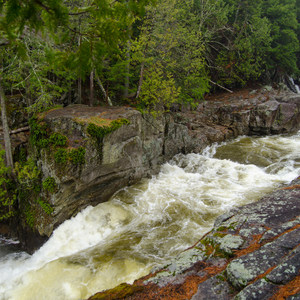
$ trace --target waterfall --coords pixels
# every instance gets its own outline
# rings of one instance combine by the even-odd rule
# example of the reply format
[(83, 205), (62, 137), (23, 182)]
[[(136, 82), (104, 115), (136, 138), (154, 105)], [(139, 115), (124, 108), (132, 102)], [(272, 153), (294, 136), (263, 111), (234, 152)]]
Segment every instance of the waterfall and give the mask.
[(295, 83), (293, 78), (292, 77), (288, 77), (288, 85), (292, 91), (298, 94), (300, 94), (300, 89), (298, 85), (296, 84)]

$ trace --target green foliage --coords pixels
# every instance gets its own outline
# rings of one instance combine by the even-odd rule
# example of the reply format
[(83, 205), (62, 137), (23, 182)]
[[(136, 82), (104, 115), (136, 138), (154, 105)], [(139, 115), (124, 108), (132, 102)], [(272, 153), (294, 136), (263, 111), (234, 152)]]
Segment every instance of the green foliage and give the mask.
[(49, 143), (48, 137), (47, 126), (46, 124), (42, 122), (38, 122), (38, 121), (36, 117), (32, 117), (29, 121), (30, 129), (30, 139), (31, 143), (39, 149), (48, 147)]
[(54, 158), (56, 163), (61, 164), (65, 164), (67, 162), (68, 158), (68, 154), (67, 150), (63, 148), (59, 148), (54, 154)]
[(226, 33), (228, 42), (224, 44), (223, 40), (219, 40), (224, 46), (219, 53), (216, 59), (213, 60), (215, 67), (219, 69), (218, 73), (214, 75), (218, 78), (220, 83), (229, 86), (244, 85), (250, 80), (256, 80), (268, 74), (270, 80), (282, 80), (283, 74), (292, 74), (297, 72), (297, 61), (296, 54), (299, 49), (299, 40), (297, 39), (296, 30), (299, 25), (296, 18), (296, 0), (269, 0), (265, 1), (261, 0), (248, 1), (232, 0), (224, 0), (228, 5), (229, 9), (228, 14), (228, 29)]
[(54, 209), (49, 203), (45, 201), (40, 197), (37, 200), (37, 202), (43, 210), (47, 215), (51, 215), (53, 213)]
[(268, 53), (267, 63), (270, 70), (276, 72), (280, 71), (280, 72), (284, 71), (289, 74), (296, 73), (298, 69), (297, 66), (297, 60), (296, 53), (300, 50), (299, 43), (297, 36), (297, 30), (299, 26), (299, 22), (297, 19), (296, 0), (269, 0), (265, 1), (264, 10), (264, 14), (271, 24), (271, 30), (270, 34), (272, 41)]
[(165, 108), (167, 111), (173, 102), (185, 103), (194, 103), (202, 99), (205, 93), (209, 90), (208, 77), (205, 67), (204, 49), (205, 50), (203, 39), (199, 30), (199, 22), (203, 19), (195, 13), (194, 2), (190, 0), (184, 2), (176, 0), (159, 1), (159, 8), (148, 7), (147, 12), (147, 17), (141, 27), (141, 32), (138, 40), (134, 42), (132, 47), (133, 57), (136, 62), (145, 64), (144, 78), (141, 93), (138, 104), (143, 108), (150, 111), (154, 114), (163, 112)]
[(38, 30), (45, 26), (54, 30), (59, 24), (66, 24), (68, 20), (68, 12), (65, 6), (62, 1), (58, 0), (24, 1), (8, 0), (10, 1), (0, 1), (0, 12), (7, 28), (6, 29), (9, 35), (12, 35), (14, 31), (21, 32), (28, 26), (33, 29)]
[(49, 138), (49, 143), (55, 146), (59, 146), (63, 147), (67, 145), (67, 137), (59, 133), (55, 132), (56, 133), (51, 134)]
[[(43, 111), (66, 99), (80, 99), (76, 88), (77, 82), (81, 82), (81, 95), (87, 95), (88, 77), (93, 70), (101, 80), (102, 88), (95, 83), (95, 98), (107, 101), (107, 95), (116, 103), (120, 104), (123, 96), (130, 100), (142, 88), (136, 103), (143, 111), (150, 111), (154, 114), (167, 110), (173, 102), (196, 104), (212, 89), (211, 84), (215, 82), (228, 87), (242, 86), (251, 81), (267, 77), (272, 80), (299, 73), (300, 59), (299, 43), (300, 31), (300, 0), (172, 0), (80, 1), (44, 0), (38, 1), (24, 1), (9, 0), (0, 2), (0, 25), (1, 43), (6, 44), (0, 53), (0, 72), (6, 93), (22, 94), (28, 103), (28, 111), (34, 113)], [(41, 131), (33, 139), (40, 148), (47, 148), (50, 144)]]
[(61, 164), (65, 164), (70, 161), (71, 163), (75, 165), (79, 165), (84, 164), (85, 160), (85, 149), (82, 147), (78, 147), (80, 148), (68, 150), (63, 148), (59, 148), (54, 154), (54, 158), (56, 163)]
[(1, 149), (0, 150), (0, 221), (7, 219), (8, 219), (14, 215), (14, 213), (13, 206), (16, 199), (16, 196), (13, 190), (12, 182), (10, 178), (9, 179), (10, 170), (5, 166), (4, 157), (5, 151)]
[(27, 151), (26, 147), (22, 146), (18, 148), (15, 151), (14, 157), (14, 161), (17, 161), (21, 163), (25, 163), (27, 159)]
[(52, 134), (51, 133), (50, 137), (47, 129), (47, 125), (44, 122), (40, 121), (35, 117), (33, 117), (29, 120), (30, 130), (30, 139), (33, 145), (37, 147), (39, 149), (46, 148), (49, 146), (53, 145), (54, 147), (55, 148), (59, 146), (63, 147), (67, 145), (67, 137), (61, 134), (56, 132)]
[(26, 223), (30, 226), (29, 227), (33, 228), (35, 223), (35, 212), (31, 210), (29, 204), (24, 211), (25, 219)]
[(75, 165), (79, 165), (84, 163), (85, 149), (81, 147), (77, 149), (66, 150), (66, 148), (68, 141), (67, 137), (57, 132), (53, 133), (49, 136), (48, 130), (46, 125), (44, 122), (40, 121), (35, 117), (32, 117), (29, 122), (31, 130), (30, 139), (33, 145), (37, 147), (39, 150), (45, 148), (51, 147), (54, 151), (54, 159), (56, 163), (61, 164), (65, 164), (69, 161)]
[(143, 110), (150, 112), (154, 115), (159, 114), (170, 108), (171, 104), (177, 101), (180, 93), (180, 88), (176, 87), (174, 79), (170, 73), (164, 74), (161, 66), (158, 64), (153, 66), (146, 72), (141, 91), (139, 101), (139, 107)]
[(35, 190), (33, 191), (39, 192), (40, 190), (40, 171), (36, 165), (35, 161), (33, 159), (29, 159), (25, 164), (21, 164), (18, 162), (15, 163), (15, 172), (17, 179), (18, 184), (21, 189), (24, 190), (30, 191)]
[(52, 177), (47, 177), (42, 183), (42, 185), (44, 189), (45, 190), (51, 192), (49, 193), (54, 193), (56, 191), (57, 185), (54, 178)]
[(84, 164), (85, 160), (85, 149), (82, 147), (77, 148), (79, 149), (72, 149), (68, 154), (69, 159), (73, 165), (79, 165)]

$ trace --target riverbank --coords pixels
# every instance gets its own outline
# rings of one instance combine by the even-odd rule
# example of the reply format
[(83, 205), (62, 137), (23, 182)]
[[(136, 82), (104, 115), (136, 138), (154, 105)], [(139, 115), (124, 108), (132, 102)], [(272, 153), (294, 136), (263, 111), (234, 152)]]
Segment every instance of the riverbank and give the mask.
[[(246, 89), (233, 94), (221, 94), (215, 97), (211, 97), (200, 103), (197, 109), (193, 111), (173, 107), (173, 111), (157, 118), (147, 115), (143, 115), (138, 111), (129, 107), (117, 107), (109, 108), (75, 105), (53, 110), (43, 114), (36, 120), (41, 128), (46, 128), (49, 137), (59, 133), (66, 142), (64, 147), (49, 146), (44, 148), (35, 146), (31, 151), (42, 173), (42, 181), (51, 179), (54, 187), (50, 194), (47, 190), (27, 201), (27, 214), (21, 215), (18, 233), (21, 242), (27, 251), (32, 252), (45, 242), (59, 225), (89, 205), (96, 205), (109, 199), (117, 190), (137, 182), (143, 178), (157, 174), (161, 165), (179, 153), (199, 153), (207, 146), (215, 142), (221, 142), (242, 135), (261, 135), (294, 132), (300, 127), (300, 96), (288, 91), (279, 91), (267, 88), (256, 90)], [(40, 196), (43, 202), (50, 205), (52, 212), (44, 210), (35, 200)], [(47, 137), (42, 140), (48, 142)]]
[(264, 197), (260, 201), (236, 208), (217, 218), (213, 229), (194, 245), (185, 251), (168, 264), (154, 271), (150, 274), (136, 281), (133, 285), (123, 284), (111, 290), (101, 292), (89, 298), (89, 300), (111, 299), (211, 299), (298, 299), (300, 293), (300, 177), (290, 184)]
[[(57, 109), (41, 114), (35, 124), (47, 130), (47, 136), (40, 135), (38, 130), (32, 134), (39, 136), (40, 141), (50, 144), (47, 148), (28, 144), (28, 132), (15, 132), (12, 136), (15, 149), (26, 146), (31, 157), (36, 163), (41, 176), (40, 181), (52, 183), (51, 191), (44, 189), (38, 194), (33, 193), (20, 203), (20, 213), (17, 222), (14, 223), (12, 231), (17, 234), (23, 246), (30, 253), (39, 248), (59, 225), (89, 205), (95, 205), (107, 201), (117, 190), (133, 184), (146, 177), (150, 177), (158, 172), (161, 165), (179, 153), (199, 153), (206, 147), (215, 142), (221, 142), (242, 135), (263, 135), (294, 132), (300, 127), (300, 96), (288, 91), (280, 91), (266, 87), (257, 89), (247, 88), (232, 93), (223, 93), (209, 96), (193, 111), (173, 106), (171, 112), (157, 118), (147, 115), (143, 115), (138, 111), (129, 107), (89, 107), (82, 105), (75, 105)], [(66, 146), (58, 147), (50, 143), (59, 143), (52, 138), (62, 138)]]

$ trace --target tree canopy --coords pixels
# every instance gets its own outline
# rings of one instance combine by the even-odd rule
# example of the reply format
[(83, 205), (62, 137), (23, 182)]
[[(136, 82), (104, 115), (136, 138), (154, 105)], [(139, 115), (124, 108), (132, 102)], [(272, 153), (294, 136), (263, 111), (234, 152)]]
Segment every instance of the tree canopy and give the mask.
[(135, 98), (134, 102), (143, 109), (148, 106), (150, 110), (168, 108), (172, 102), (193, 103), (202, 99), (204, 94), (215, 88), (212, 82), (228, 87), (242, 86), (251, 81), (267, 79), (271, 80), (281, 80), (284, 75), (299, 75), (299, 0), (182, 0), (142, 0), (86, 0), (82, 1), (42, 0), (8, 0), (0, 2), (1, 59), (1, 71), (2, 85), (6, 93), (22, 93), (33, 111), (44, 109), (54, 102), (65, 101), (67, 95), (71, 102), (83, 102), (92, 105), (112, 99), (115, 104), (123, 104), (125, 98)]

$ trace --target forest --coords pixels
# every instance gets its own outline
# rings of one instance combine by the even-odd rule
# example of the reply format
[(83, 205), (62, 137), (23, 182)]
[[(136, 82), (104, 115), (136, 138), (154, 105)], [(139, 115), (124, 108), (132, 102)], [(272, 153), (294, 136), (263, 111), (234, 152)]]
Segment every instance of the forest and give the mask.
[(1, 151), (0, 172), (0, 221), (9, 218), (14, 214), (13, 205), (17, 196), (8, 192), (15, 189), (12, 177), (18, 177), (17, 182), (29, 180), (34, 174), (35, 167), (15, 171), (9, 143), (9, 129), (6, 117), (15, 101), (21, 101), (25, 113), (32, 116), (58, 105), (85, 104), (92, 106), (101, 105), (128, 105), (133, 106), (145, 113), (159, 114), (169, 110), (174, 104), (187, 105), (192, 109), (208, 94), (220, 89), (232, 90), (255, 82), (273, 84), (283, 84), (287, 77), (300, 78), (300, 0), (80, 0), (0, 0), (0, 90), (2, 121), (6, 157)]

